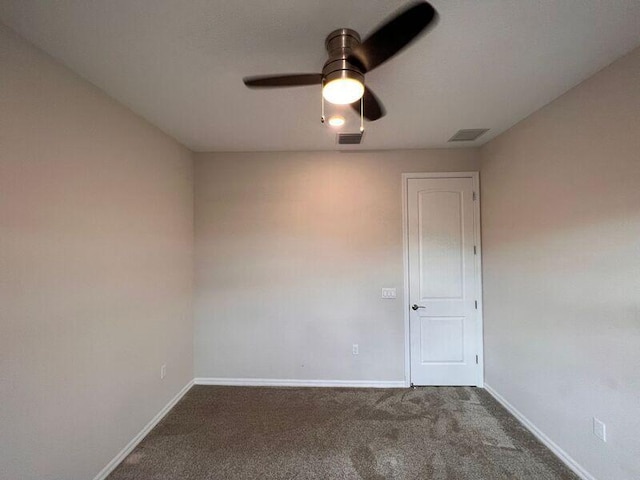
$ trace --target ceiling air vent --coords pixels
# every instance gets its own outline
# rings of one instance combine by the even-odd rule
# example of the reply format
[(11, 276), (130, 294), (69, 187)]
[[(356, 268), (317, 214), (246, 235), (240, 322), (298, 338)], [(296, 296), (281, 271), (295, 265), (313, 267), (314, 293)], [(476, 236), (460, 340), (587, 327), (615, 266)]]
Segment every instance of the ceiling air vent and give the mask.
[(363, 135), (362, 133), (337, 133), (337, 143), (340, 144), (348, 144), (346, 145), (360, 144), (362, 139)]
[(490, 129), (461, 129), (452, 136), (447, 142), (454, 142), (473, 141), (475, 140), (488, 131)]

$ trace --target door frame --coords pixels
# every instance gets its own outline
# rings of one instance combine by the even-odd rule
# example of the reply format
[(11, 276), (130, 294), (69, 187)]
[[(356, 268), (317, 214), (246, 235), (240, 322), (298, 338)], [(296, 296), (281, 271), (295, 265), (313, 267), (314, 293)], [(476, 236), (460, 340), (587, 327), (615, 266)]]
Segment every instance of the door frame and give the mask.
[(471, 178), (473, 182), (473, 190), (475, 194), (474, 209), (474, 243), (478, 249), (475, 258), (476, 288), (476, 296), (478, 304), (477, 319), (478, 323), (477, 336), (478, 372), (476, 386), (484, 389), (484, 357), (483, 340), (484, 336), (483, 319), (482, 273), (480, 215), (480, 198), (479, 171), (466, 172), (408, 173), (402, 173), (402, 206), (403, 240), (404, 300), (403, 310), (404, 314), (404, 343), (405, 363), (404, 374), (406, 387), (411, 387), (410, 335), (409, 260), (408, 217), (408, 179), (447, 178)]

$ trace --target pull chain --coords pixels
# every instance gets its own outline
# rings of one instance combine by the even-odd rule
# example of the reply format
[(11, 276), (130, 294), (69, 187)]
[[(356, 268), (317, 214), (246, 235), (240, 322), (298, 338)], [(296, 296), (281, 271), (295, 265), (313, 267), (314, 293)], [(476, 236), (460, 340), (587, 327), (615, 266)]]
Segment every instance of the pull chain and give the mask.
[(324, 124), (325, 122), (325, 112), (324, 97), (322, 93), (324, 88), (324, 80), (322, 81), (321, 98), (321, 123)]
[(363, 133), (364, 131), (364, 104), (363, 99), (364, 95), (362, 96), (360, 100), (361, 100), (360, 117), (360, 132)]

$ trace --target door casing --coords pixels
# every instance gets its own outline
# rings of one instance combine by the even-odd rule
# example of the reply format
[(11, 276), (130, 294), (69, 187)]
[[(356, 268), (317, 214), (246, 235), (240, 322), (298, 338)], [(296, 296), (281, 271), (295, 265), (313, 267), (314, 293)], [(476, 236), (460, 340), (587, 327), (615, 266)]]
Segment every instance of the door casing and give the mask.
[(476, 386), (484, 388), (483, 314), (482, 291), (482, 275), (480, 217), (480, 197), (479, 172), (439, 172), (435, 173), (402, 173), (402, 204), (403, 226), (403, 238), (404, 304), (403, 308), (404, 316), (404, 343), (405, 361), (404, 376), (406, 388), (411, 386), (410, 336), (409, 262), (408, 215), (408, 202), (407, 185), (408, 179), (441, 178), (471, 178), (473, 182), (473, 189), (475, 194), (474, 211), (474, 240), (477, 250), (475, 257), (476, 291), (476, 297), (478, 304), (478, 311), (477, 315), (478, 327), (477, 332), (478, 372)]

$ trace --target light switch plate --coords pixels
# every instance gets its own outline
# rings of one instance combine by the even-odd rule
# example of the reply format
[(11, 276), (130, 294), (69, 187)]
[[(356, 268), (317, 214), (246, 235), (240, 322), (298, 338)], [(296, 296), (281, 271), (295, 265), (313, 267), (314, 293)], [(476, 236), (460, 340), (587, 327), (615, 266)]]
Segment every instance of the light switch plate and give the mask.
[(396, 297), (396, 288), (382, 288), (382, 298), (385, 299), (395, 299)]

